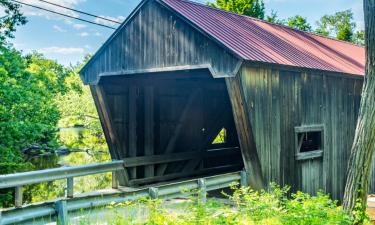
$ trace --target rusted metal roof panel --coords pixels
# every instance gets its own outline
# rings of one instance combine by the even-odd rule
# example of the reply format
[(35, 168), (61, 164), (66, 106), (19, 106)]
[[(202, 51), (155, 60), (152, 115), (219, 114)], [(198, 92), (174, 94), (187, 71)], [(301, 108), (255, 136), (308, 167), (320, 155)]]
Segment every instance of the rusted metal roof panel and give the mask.
[(198, 28), (229, 49), (238, 56), (245, 60), (314, 69), (358, 75), (364, 75), (365, 67), (365, 51), (363, 47), (310, 33), (300, 31), (283, 26), (270, 23), (253, 18), (228, 12), (197, 3), (185, 0), (159, 0), (175, 11)]

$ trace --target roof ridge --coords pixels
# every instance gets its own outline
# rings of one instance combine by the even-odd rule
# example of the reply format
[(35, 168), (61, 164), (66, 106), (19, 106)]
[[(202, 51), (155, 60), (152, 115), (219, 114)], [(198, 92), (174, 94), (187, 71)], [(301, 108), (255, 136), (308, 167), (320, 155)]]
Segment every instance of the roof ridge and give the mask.
[(315, 32), (304, 31), (294, 28), (281, 24), (273, 23), (268, 21), (253, 17), (245, 15), (239, 14), (229, 11), (218, 8), (213, 7), (199, 2), (195, 2), (190, 0), (174, 0), (177, 1), (181, 1), (205, 7), (211, 9), (219, 11), (237, 16), (248, 18), (252, 20), (253, 20), (265, 23), (273, 26), (277, 26), (283, 28), (289, 29), (294, 31), (304, 33), (315, 36), (328, 39), (339, 42), (355, 46), (363, 48), (365, 47), (361, 45), (347, 41), (337, 39), (333, 37), (328, 36), (324, 36), (320, 34), (314, 33)]

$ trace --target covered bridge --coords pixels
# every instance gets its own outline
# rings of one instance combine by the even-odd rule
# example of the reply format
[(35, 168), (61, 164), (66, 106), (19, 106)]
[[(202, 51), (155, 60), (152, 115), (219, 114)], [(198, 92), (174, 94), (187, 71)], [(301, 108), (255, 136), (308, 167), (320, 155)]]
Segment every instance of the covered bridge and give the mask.
[(313, 193), (320, 189), (332, 194), (334, 198), (341, 198), (344, 188), (347, 162), (355, 129), (365, 66), (365, 50), (359, 46), (224, 11), (184, 0), (144, 0), (98, 51), (81, 71), (82, 81), (90, 86), (109, 147), (112, 159), (125, 159), (125, 169), (120, 177), (121, 185), (138, 186), (208, 174), (217, 174), (245, 168), (250, 176), (250, 184), (257, 189), (273, 181), (283, 185), (291, 185), (293, 189)]

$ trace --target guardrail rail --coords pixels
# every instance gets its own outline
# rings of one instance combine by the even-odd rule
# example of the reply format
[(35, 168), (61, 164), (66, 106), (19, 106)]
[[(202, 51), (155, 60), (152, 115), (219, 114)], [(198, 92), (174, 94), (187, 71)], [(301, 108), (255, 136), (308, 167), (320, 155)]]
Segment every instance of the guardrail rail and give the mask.
[[(199, 189), (199, 196), (203, 202), (206, 198), (206, 192), (229, 187), (231, 183), (238, 182), (242, 185), (247, 185), (247, 174), (245, 171), (228, 173), (202, 178), (194, 179), (146, 188), (141, 188), (133, 191), (119, 189), (118, 183), (114, 172), (124, 169), (124, 161), (119, 160), (110, 162), (71, 167), (66, 167), (36, 171), (5, 175), (0, 175), (0, 189), (9, 188), (14, 187), (16, 191), (15, 196), (15, 208), (6, 209), (0, 210), (0, 225), (13, 224), (25, 222), (35, 219), (47, 217), (56, 219), (57, 223), (63, 225), (67, 224), (68, 213), (73, 211), (105, 206), (112, 203), (118, 203), (136, 200), (143, 197), (160, 198), (169, 199), (179, 197), (183, 197), (189, 195), (189, 191)], [(22, 186), (32, 184), (50, 181), (59, 180), (60, 179), (67, 179), (67, 193), (65, 197), (57, 200), (22, 206)], [(73, 178), (77, 177), (105, 173), (112, 172), (112, 190), (103, 192), (99, 191), (78, 196), (73, 196)]]

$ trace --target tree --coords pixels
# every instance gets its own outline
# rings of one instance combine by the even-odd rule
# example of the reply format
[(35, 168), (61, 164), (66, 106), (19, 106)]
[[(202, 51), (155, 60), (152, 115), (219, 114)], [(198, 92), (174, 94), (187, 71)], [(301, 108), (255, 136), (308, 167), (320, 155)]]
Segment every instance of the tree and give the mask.
[(228, 11), (243, 15), (250, 16), (255, 18), (264, 19), (265, 15), (265, 9), (263, 0), (215, 0), (215, 2), (213, 3), (208, 3), (208, 5), (213, 7), (222, 9)]
[(296, 15), (296, 16), (288, 18), (287, 21), (287, 26), (289, 26), (289, 27), (303, 31), (311, 31), (312, 29), (310, 24), (308, 23), (306, 18), (299, 15)]
[(19, 9), (19, 5), (11, 1), (7, 0), (0, 0), (0, 10), (3, 9), (5, 15), (0, 17), (0, 43), (5, 42), (3, 41), (7, 38), (13, 38), (13, 34), (16, 30), (17, 25), (23, 25), (27, 22), (26, 17), (23, 16)]
[(359, 30), (361, 31), (358, 31), (354, 34), (353, 39), (353, 43), (360, 45), (362, 45), (362, 47), (365, 43), (365, 35), (364, 30)]
[(333, 15), (325, 15), (317, 22), (317, 26), (318, 26), (315, 32), (324, 36), (329, 36), (337, 38), (338, 40), (351, 41), (352, 41), (354, 32), (356, 25), (354, 21), (353, 20), (353, 13), (351, 10), (348, 10), (344, 11), (338, 12)]
[(276, 24), (285, 25), (286, 22), (284, 21), (286, 20), (280, 19), (279, 18), (276, 11), (272, 10), (271, 9), (271, 14), (266, 16), (265, 20), (268, 22)]
[(370, 170), (372, 164), (372, 160), (375, 148), (375, 0), (364, 0), (365, 29), (366, 39), (365, 37), (366, 55), (366, 69), (363, 87), (359, 113), (354, 140), (348, 165), (347, 177), (343, 205), (344, 209), (350, 212), (357, 208), (358, 208), (364, 211), (366, 209)]

